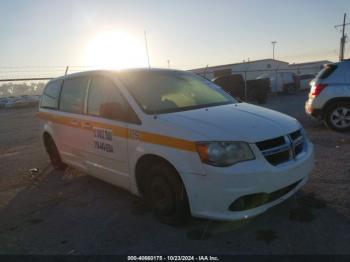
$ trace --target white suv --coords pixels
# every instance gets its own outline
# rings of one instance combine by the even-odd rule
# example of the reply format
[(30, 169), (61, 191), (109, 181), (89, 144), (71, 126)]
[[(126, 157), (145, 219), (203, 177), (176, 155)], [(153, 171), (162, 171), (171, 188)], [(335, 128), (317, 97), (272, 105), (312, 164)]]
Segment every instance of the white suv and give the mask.
[(342, 132), (350, 130), (350, 60), (344, 60), (344, 61), (328, 65), (322, 70), (318, 74), (312, 82), (310, 83), (311, 87), (308, 100), (305, 105), (306, 113), (316, 118), (324, 120), (328, 127), (336, 131)]
[(191, 73), (182, 71), (155, 69), (136, 69), (121, 71), (93, 71), (74, 74), (52, 80), (46, 86), (41, 101), (38, 116), (44, 121), (43, 138), (46, 149), (55, 168), (64, 169), (67, 164), (105, 181), (123, 188), (137, 195), (144, 196), (158, 218), (162, 221), (170, 224), (181, 223), (188, 214), (199, 217), (223, 220), (241, 219), (257, 215), (288, 198), (304, 185), (313, 167), (313, 146), (308, 140), (300, 123), (295, 119), (278, 112), (245, 103), (239, 103), (215, 84)]

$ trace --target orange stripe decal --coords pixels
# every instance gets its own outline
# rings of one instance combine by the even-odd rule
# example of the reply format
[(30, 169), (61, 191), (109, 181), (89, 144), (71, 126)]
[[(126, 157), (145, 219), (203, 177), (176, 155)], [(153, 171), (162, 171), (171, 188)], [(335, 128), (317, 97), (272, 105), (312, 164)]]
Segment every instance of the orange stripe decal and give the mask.
[(190, 151), (195, 152), (196, 150), (195, 144), (193, 142), (176, 138), (152, 133), (144, 132), (140, 131), (140, 140), (147, 143), (157, 144), (173, 148), (175, 148)]
[[(84, 122), (89, 122), (94, 127), (108, 129), (112, 130), (113, 136), (115, 136), (132, 139), (137, 139), (143, 142), (147, 143), (156, 144), (168, 147), (189, 151), (194, 152), (196, 151), (195, 143), (190, 141), (168, 136), (136, 130), (131, 130), (138, 133), (138, 137), (131, 135), (128, 128), (121, 127), (114, 125), (104, 124), (97, 122), (90, 121), (77, 119), (64, 116), (60, 116), (44, 112), (39, 112), (35, 115), (39, 118), (50, 121), (60, 124), (69, 126), (77, 128), (84, 128), (83, 125)], [(80, 123), (79, 124), (73, 125), (71, 121), (76, 120)]]

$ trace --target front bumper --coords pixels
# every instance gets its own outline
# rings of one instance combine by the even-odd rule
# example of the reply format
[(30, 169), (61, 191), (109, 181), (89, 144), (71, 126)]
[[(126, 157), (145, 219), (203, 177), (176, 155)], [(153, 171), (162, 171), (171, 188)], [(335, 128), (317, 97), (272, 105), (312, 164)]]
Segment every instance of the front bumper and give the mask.
[[(255, 160), (239, 163), (231, 167), (223, 168), (214, 167), (206, 165), (207, 175), (191, 174), (182, 174), (186, 188), (189, 200), (192, 216), (225, 221), (238, 220), (255, 216), (280, 203), (295, 193), (307, 182), (308, 176), (313, 167), (314, 163), (313, 145), (308, 142), (307, 149), (303, 157), (297, 160), (293, 160), (279, 166), (273, 166), (267, 162), (263, 156), (258, 156)], [(285, 194), (266, 203), (253, 208), (240, 211), (230, 211), (230, 205), (236, 200), (243, 196), (262, 193), (271, 194), (295, 183), (299, 181), (295, 186)]]

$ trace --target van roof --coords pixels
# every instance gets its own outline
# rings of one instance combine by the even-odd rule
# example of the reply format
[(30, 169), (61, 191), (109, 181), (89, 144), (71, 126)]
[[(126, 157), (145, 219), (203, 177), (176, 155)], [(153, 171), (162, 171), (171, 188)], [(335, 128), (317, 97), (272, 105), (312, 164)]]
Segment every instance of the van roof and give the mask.
[(118, 74), (120, 72), (167, 72), (187, 72), (185, 71), (172, 69), (156, 68), (130, 68), (130, 69), (110, 70), (92, 70), (80, 72), (69, 74), (52, 79), (50, 82), (52, 81), (61, 80), (72, 78), (80, 76), (85, 76), (90, 75), (96, 73), (114, 73)]

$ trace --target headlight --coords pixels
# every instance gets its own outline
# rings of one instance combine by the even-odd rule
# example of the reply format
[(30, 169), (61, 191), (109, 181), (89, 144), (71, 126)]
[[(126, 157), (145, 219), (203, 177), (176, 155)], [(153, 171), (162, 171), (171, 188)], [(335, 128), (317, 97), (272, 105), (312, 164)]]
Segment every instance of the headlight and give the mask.
[(250, 148), (248, 144), (244, 142), (197, 142), (196, 145), (197, 151), (200, 157), (202, 162), (210, 165), (217, 166), (229, 166), (239, 162), (255, 159), (254, 155)]

